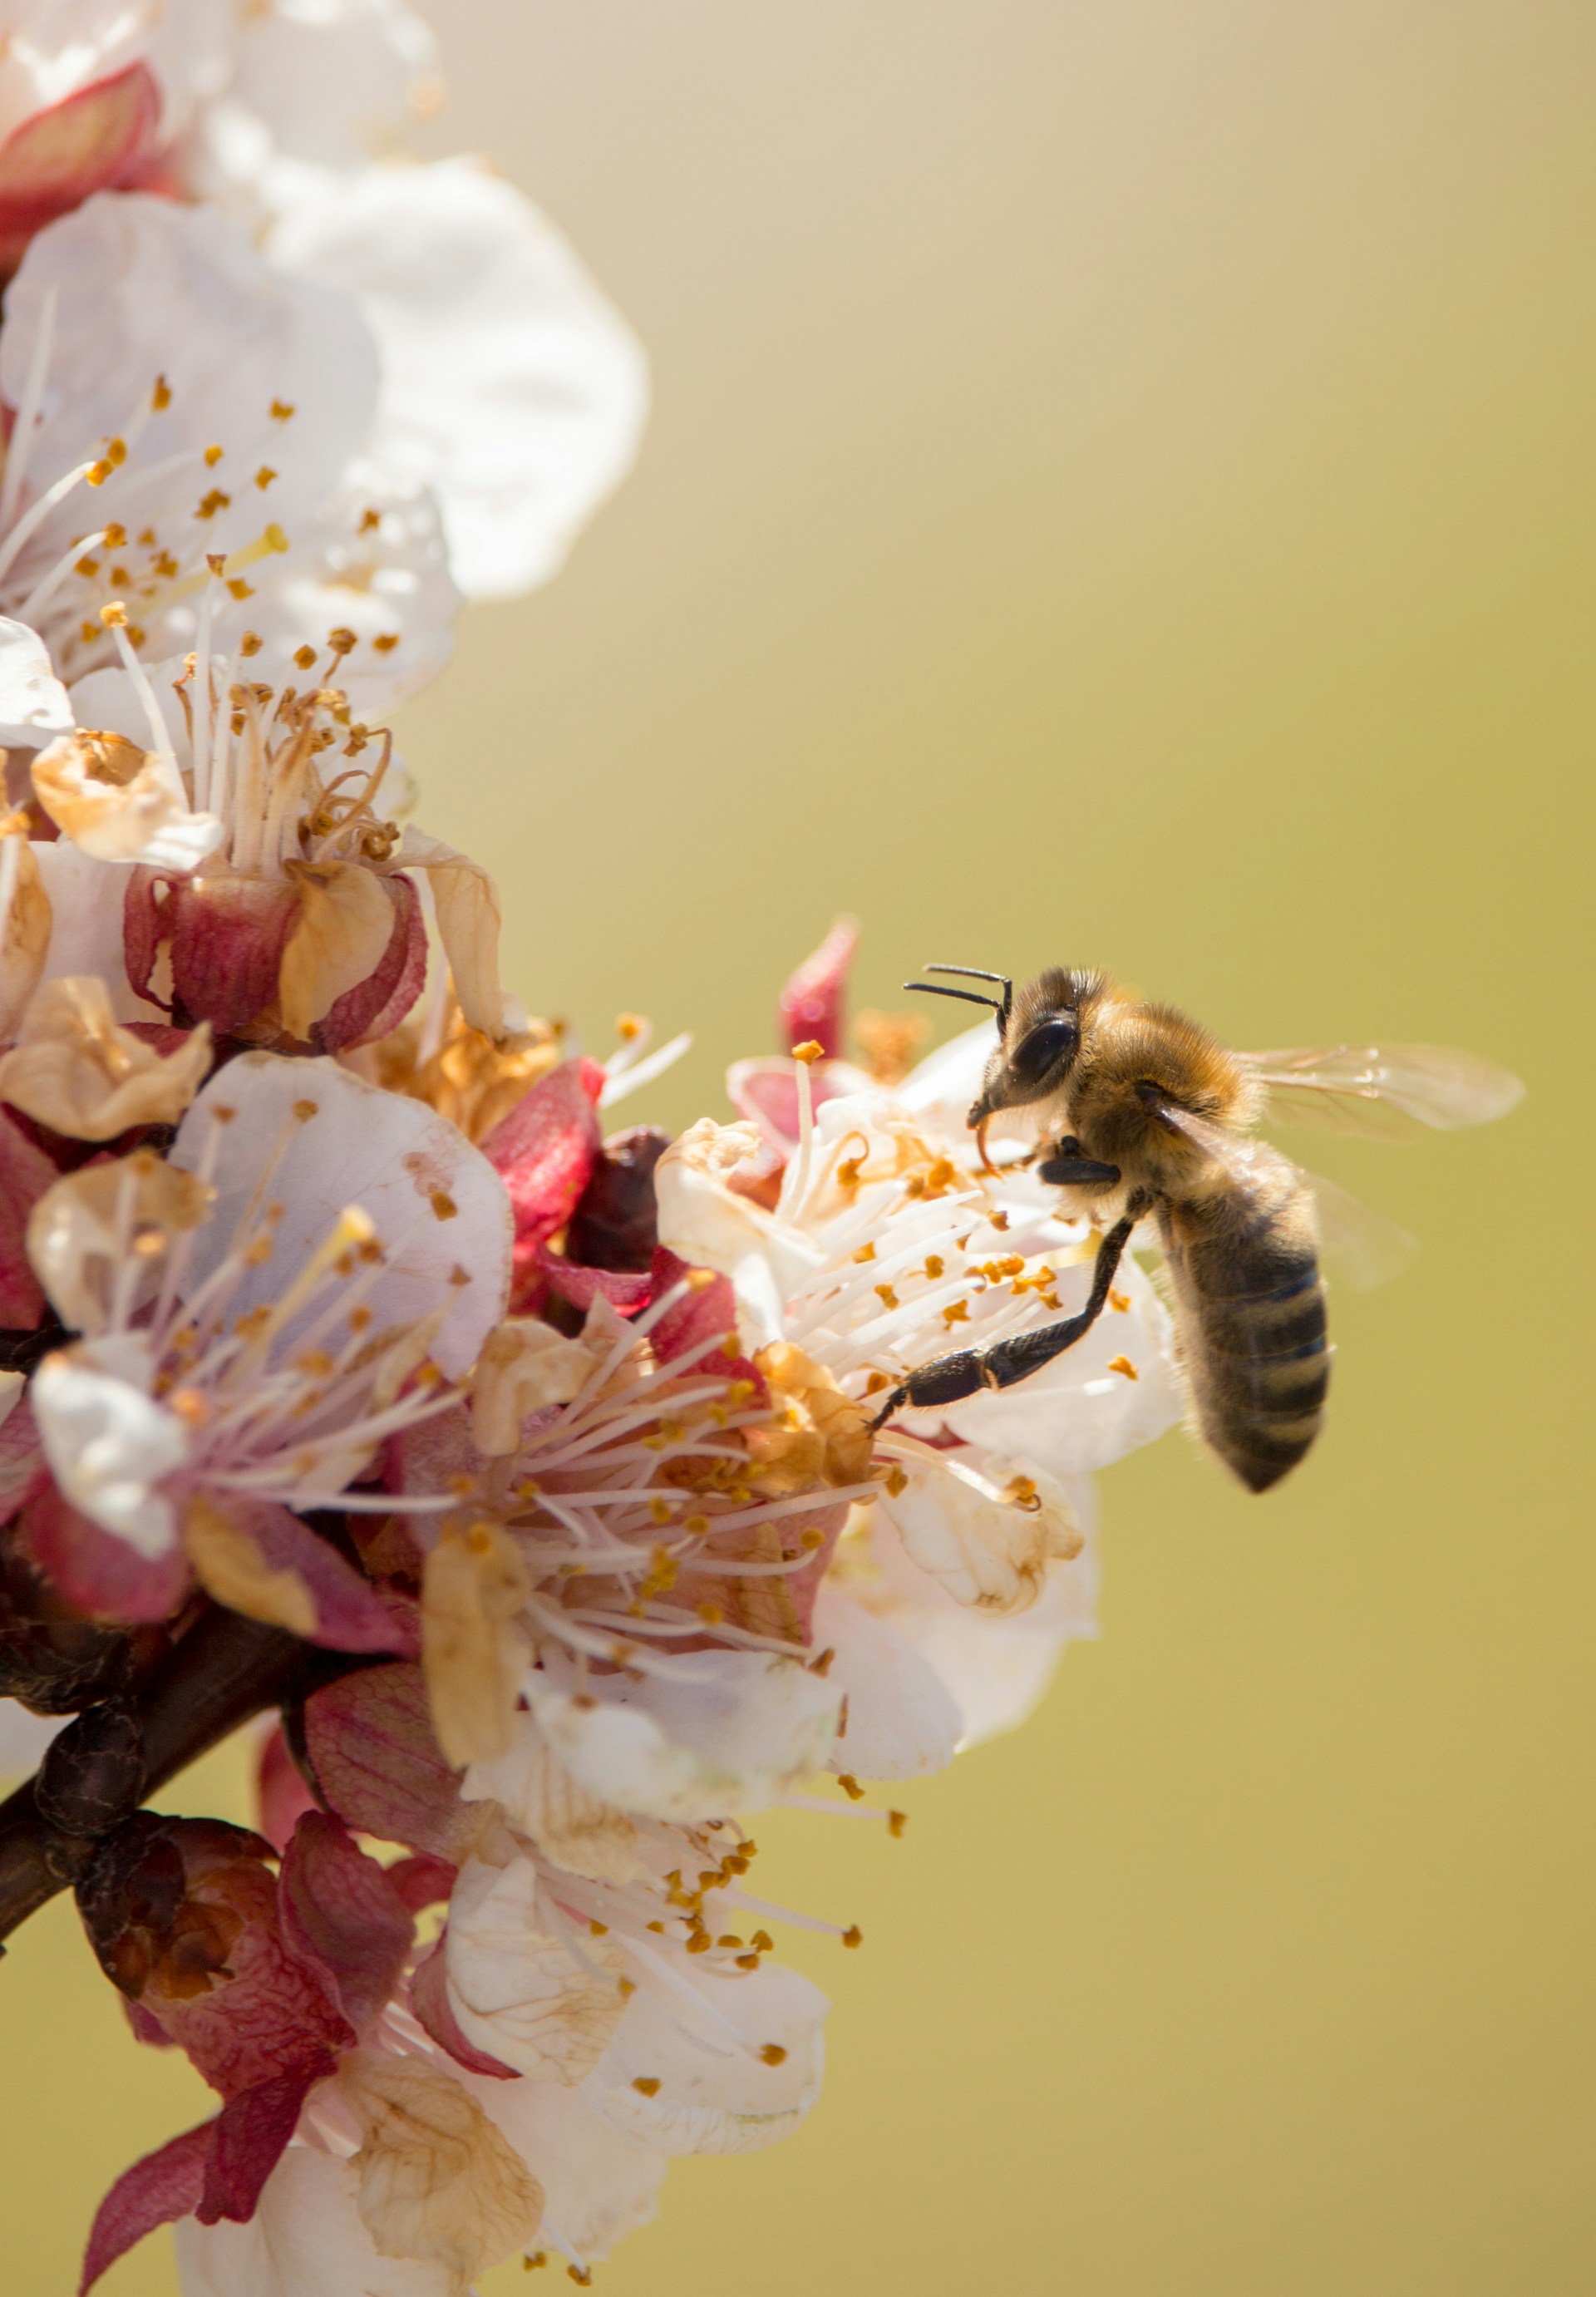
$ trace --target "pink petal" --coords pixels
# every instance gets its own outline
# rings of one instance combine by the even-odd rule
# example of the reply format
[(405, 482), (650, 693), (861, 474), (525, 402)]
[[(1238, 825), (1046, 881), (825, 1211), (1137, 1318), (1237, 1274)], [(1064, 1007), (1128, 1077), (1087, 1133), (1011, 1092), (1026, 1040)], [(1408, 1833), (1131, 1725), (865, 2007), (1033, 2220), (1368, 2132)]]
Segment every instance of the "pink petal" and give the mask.
[(298, 889), (285, 882), (218, 875), (171, 882), (165, 907), (170, 949), (175, 1009), (190, 1020), (208, 1019), (218, 1036), (234, 1033), (276, 1004), (284, 951), (299, 913)]
[(243, 2223), (254, 2214), (262, 2189), (293, 2135), (306, 2095), (314, 2084), (336, 2070), (336, 2057), (328, 2050), (320, 2060), (249, 2087), (227, 2102), (214, 2125), (202, 2196), (193, 2212), (202, 2224), (212, 2225), (223, 2219)]
[(513, 1205), (514, 1227), (513, 1306), (522, 1290), (538, 1280), (537, 1247), (565, 1225), (574, 1213), (596, 1163), (601, 1140), (594, 1106), (604, 1077), (592, 1063), (575, 1061), (562, 1065), (539, 1082), (481, 1143), (481, 1152), (503, 1177)]
[(319, 1960), (333, 1975), (344, 2013), (358, 2033), (365, 2033), (395, 1991), (414, 1940), (415, 1922), (383, 1867), (359, 1849), (339, 1819), (314, 1809), (302, 1815), (284, 1861), (277, 1888), (282, 1925), (290, 1951)]
[(208, 1495), (234, 1525), (254, 1539), (271, 1569), (294, 1571), (309, 1588), (316, 1607), (318, 1623), (309, 1640), (325, 1648), (359, 1652), (388, 1652), (413, 1657), (417, 1646), (416, 1606), (394, 1600), (371, 1584), (307, 1523), (279, 1504), (212, 1492)]
[(281, 1725), (274, 1725), (261, 1744), (257, 1772), (257, 1794), (261, 1832), (279, 1853), (285, 1850), (302, 1814), (317, 1808), (316, 1799), (295, 1764)]
[(650, 1274), (626, 1273), (579, 1264), (556, 1253), (546, 1244), (538, 1247), (535, 1265), (558, 1296), (585, 1311), (602, 1295), (623, 1317), (637, 1313), (648, 1305), (653, 1292)]
[(440, 1934), (430, 1955), (418, 1965), (411, 1980), (411, 2007), (418, 2021), (433, 2040), (461, 2065), (477, 2074), (503, 2079), (520, 2079), (517, 2071), (475, 2047), (461, 2030), (448, 2000), (445, 1968), (445, 1932)]
[[(338, 2004), (334, 1982), (325, 1967), (292, 1954), (281, 1932), (276, 1879), (265, 1863), (271, 1851), (259, 1837), (217, 1821), (160, 1816), (140, 1811), (107, 1840), (78, 1890), (79, 1908), (91, 1945), (107, 1974), (182, 2047), (202, 2076), (229, 2101), (286, 2074), (316, 2079), (356, 2038)], [(239, 2124), (241, 2137), (253, 2126), (246, 2115)]]
[(142, 1556), (126, 1541), (102, 1528), (65, 1500), (52, 1479), (45, 1482), (23, 1510), (18, 1525), (22, 1544), (67, 1603), (85, 1614), (131, 1625), (160, 1622), (177, 1610), (192, 1585), (192, 1573), (181, 1545), (175, 1545), (169, 1554), (152, 1560)]
[(0, 150), (0, 236), (14, 248), (33, 233), (103, 188), (125, 185), (146, 160), (156, 136), (160, 110), (159, 90), (150, 70), (141, 62), (89, 86), (23, 121)]
[(826, 1058), (839, 1058), (843, 1046), (845, 994), (848, 976), (858, 940), (858, 926), (851, 918), (839, 919), (820, 946), (792, 975), (782, 992), (778, 1007), (778, 1026), (782, 1043), (788, 1050), (805, 1041), (819, 1041)]
[(134, 2164), (113, 2185), (100, 2205), (87, 2242), (78, 2296), (84, 2297), (107, 2269), (149, 2233), (193, 2213), (202, 2197), (214, 2121), (209, 2121), (177, 2136)]
[(432, 1733), (427, 1693), (420, 1666), (405, 1662), (362, 1670), (316, 1692), (305, 1705), (304, 1725), (309, 1755), (324, 1800), (353, 1830), (448, 1857), (452, 1848), (461, 1806), (457, 1774), (446, 1765)]
[(368, 979), (338, 998), (313, 1033), (318, 1051), (334, 1053), (376, 1041), (399, 1025), (412, 1007), (424, 984), (427, 965), (426, 931), (418, 897), (411, 881), (401, 874), (383, 880), (396, 910), (393, 931), (382, 959)]
[(415, 1914), (434, 1904), (448, 1901), (457, 1875), (457, 1867), (448, 1860), (422, 1852), (400, 1859), (386, 1870), (389, 1881), (409, 1912)]
[[(796, 1148), (800, 1134), (798, 1091), (794, 1064), (790, 1059), (761, 1058), (736, 1061), (727, 1070), (727, 1092), (740, 1115), (758, 1125), (766, 1142), (783, 1162)], [(857, 1074), (845, 1069), (834, 1077), (828, 1062), (819, 1062), (810, 1071), (812, 1107), (859, 1089)]]
[[(656, 1356), (664, 1366), (713, 1337), (736, 1334), (736, 1297), (729, 1279), (718, 1273), (712, 1283), (687, 1293), (675, 1306), (666, 1311), (651, 1330), (650, 1340)], [(713, 1352), (695, 1369), (726, 1378), (752, 1381), (757, 1398), (765, 1401), (769, 1394), (763, 1378), (753, 1363), (745, 1357)], [(654, 1297), (662, 1297), (690, 1272), (687, 1264), (662, 1246), (655, 1251), (652, 1274)]]
[(60, 1175), (51, 1158), (7, 1116), (0, 1114), (0, 1328), (31, 1330), (38, 1326), (45, 1313), (45, 1295), (27, 1257), (25, 1242), (28, 1220), (33, 1206)]

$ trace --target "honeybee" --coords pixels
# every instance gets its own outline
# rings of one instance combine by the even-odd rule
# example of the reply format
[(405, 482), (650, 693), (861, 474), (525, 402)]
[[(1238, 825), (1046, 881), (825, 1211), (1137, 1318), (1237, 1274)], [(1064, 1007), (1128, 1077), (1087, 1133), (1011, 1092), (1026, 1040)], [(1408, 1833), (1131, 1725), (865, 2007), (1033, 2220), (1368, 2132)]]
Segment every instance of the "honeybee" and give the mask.
[(1303, 1459), (1321, 1428), (1330, 1363), (1313, 1181), (1251, 1130), (1266, 1112), (1386, 1136), (1483, 1123), (1507, 1113), (1523, 1095), (1519, 1081), (1476, 1055), (1419, 1044), (1235, 1054), (1180, 1010), (1121, 992), (1105, 974), (1049, 968), (1016, 994), (1006, 976), (934, 964), (925, 970), (994, 984), (1000, 995), (917, 981), (904, 987), (991, 1006), (1000, 1038), (968, 1120), (988, 1171), (987, 1129), (1000, 1111), (1025, 1109), (1043, 1147), (1030, 1161), (1041, 1180), (1061, 1188), (1101, 1232), (1089, 1298), (1074, 1316), (927, 1362), (887, 1398), (876, 1424), (904, 1405), (934, 1406), (1020, 1381), (1081, 1338), (1105, 1308), (1118, 1264), (1139, 1223), (1151, 1219), (1171, 1280), (1177, 1343), (1201, 1437), (1251, 1492), (1265, 1492)]

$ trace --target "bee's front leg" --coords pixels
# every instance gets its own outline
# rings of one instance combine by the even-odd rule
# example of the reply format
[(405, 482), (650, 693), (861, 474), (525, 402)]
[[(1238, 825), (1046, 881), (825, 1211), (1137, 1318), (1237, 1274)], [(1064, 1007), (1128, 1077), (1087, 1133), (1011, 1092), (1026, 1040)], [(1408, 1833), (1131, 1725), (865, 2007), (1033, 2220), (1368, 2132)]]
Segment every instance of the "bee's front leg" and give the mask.
[(1086, 1157), (1078, 1140), (1071, 1136), (1061, 1139), (1035, 1167), (1037, 1177), (1049, 1185), (1063, 1187), (1091, 1184), (1114, 1185), (1123, 1177), (1119, 1167)]
[(1083, 1309), (1067, 1319), (1000, 1338), (983, 1348), (968, 1349), (934, 1359), (914, 1371), (887, 1398), (871, 1424), (876, 1429), (904, 1406), (925, 1408), (958, 1402), (985, 1388), (1001, 1389), (1024, 1379), (1082, 1338), (1104, 1310), (1118, 1264), (1136, 1224), (1137, 1214), (1123, 1218), (1103, 1236), (1095, 1264), (1091, 1290)]

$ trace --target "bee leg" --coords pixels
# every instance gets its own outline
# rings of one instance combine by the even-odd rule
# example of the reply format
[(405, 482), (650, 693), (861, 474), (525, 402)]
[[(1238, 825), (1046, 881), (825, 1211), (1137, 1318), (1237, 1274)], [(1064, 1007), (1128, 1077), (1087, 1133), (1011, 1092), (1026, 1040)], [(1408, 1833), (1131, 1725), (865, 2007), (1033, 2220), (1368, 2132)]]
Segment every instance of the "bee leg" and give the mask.
[(1078, 1140), (1072, 1136), (1060, 1140), (1035, 1167), (1037, 1177), (1048, 1184), (1060, 1187), (1096, 1183), (1111, 1185), (1121, 1181), (1121, 1168), (1086, 1157)]
[(1019, 1382), (1076, 1343), (1088, 1331), (1105, 1308), (1115, 1272), (1137, 1222), (1135, 1214), (1122, 1219), (1103, 1236), (1095, 1264), (1091, 1290), (1083, 1309), (1069, 1318), (996, 1341), (984, 1348), (968, 1349), (934, 1359), (921, 1366), (888, 1395), (871, 1425), (876, 1429), (906, 1404), (917, 1408), (955, 1403), (984, 1388), (1000, 1389)]

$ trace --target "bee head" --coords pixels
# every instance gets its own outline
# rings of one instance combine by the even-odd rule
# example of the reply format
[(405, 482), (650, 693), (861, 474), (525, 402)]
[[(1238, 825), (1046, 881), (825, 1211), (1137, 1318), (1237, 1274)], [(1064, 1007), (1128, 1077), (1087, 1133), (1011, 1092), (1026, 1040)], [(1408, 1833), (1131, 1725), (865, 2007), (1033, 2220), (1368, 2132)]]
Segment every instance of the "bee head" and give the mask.
[(968, 1124), (978, 1132), (998, 1111), (1041, 1102), (1057, 1094), (1067, 1080), (1081, 1045), (1082, 1001), (1098, 988), (1097, 978), (1051, 967), (1022, 989), (1004, 1020), (1000, 1044), (988, 1065), (980, 1097), (969, 1111)]

